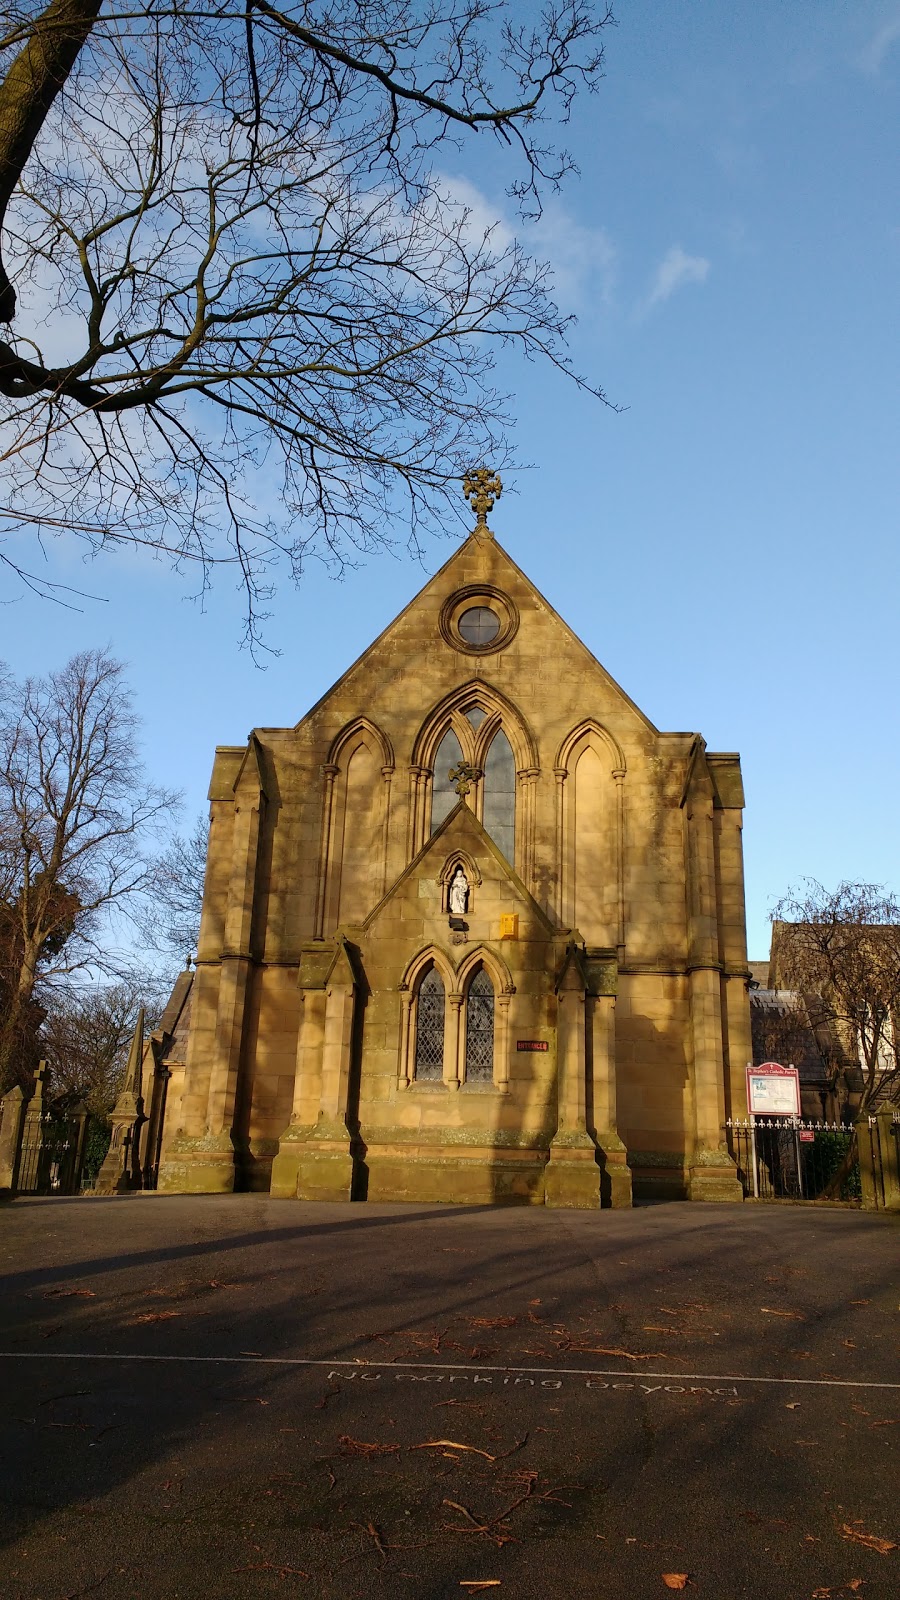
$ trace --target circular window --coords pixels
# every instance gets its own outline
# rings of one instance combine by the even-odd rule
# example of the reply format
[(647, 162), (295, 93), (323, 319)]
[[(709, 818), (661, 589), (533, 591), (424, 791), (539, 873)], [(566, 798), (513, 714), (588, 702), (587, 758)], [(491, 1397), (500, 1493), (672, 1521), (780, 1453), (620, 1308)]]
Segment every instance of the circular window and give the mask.
[(500, 620), (494, 611), (485, 606), (478, 606), (467, 609), (460, 617), (457, 624), (460, 635), (467, 643), (476, 647), (488, 645), (496, 639), (501, 627)]
[(506, 647), (516, 634), (519, 623), (518, 611), (511, 597), (490, 583), (483, 582), (465, 586), (448, 595), (441, 608), (440, 629), (446, 643), (458, 651), (471, 655), (491, 655)]

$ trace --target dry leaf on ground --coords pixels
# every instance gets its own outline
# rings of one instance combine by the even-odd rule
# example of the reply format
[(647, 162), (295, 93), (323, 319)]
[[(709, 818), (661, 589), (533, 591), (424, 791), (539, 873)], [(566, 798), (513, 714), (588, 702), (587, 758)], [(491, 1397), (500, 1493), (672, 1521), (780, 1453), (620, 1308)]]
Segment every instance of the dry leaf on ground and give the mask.
[(804, 1314), (794, 1311), (782, 1310), (771, 1308), (761, 1307), (760, 1311), (765, 1314), (776, 1315), (797, 1320), (805, 1320)]
[(133, 1326), (174, 1319), (184, 1314), (174, 1310), (164, 1310), (166, 1311), (144, 1313), (131, 1318), (123, 1325), (127, 1326)]
[(841, 1528), (841, 1535), (845, 1539), (859, 1544), (878, 1553), (887, 1554), (899, 1547), (896, 1543), (864, 1531), (857, 1525), (843, 1524)]
[(662, 1580), (666, 1587), (673, 1590), (683, 1590), (687, 1585), (689, 1580), (688, 1574), (674, 1573), (662, 1573)]
[(365, 1442), (354, 1439), (350, 1436), (345, 1435), (339, 1437), (338, 1442), (344, 1455), (369, 1456), (399, 1452), (401, 1446), (395, 1443), (385, 1444), (374, 1442)]
[(439, 1448), (445, 1447), (477, 1454), (492, 1462), (496, 1459), (494, 1455), (480, 1448), (447, 1439), (434, 1440), (408, 1447), (411, 1450)]
[(47, 1299), (54, 1298), (78, 1297), (85, 1298), (96, 1298), (95, 1292), (84, 1288), (54, 1288), (45, 1293), (43, 1298)]

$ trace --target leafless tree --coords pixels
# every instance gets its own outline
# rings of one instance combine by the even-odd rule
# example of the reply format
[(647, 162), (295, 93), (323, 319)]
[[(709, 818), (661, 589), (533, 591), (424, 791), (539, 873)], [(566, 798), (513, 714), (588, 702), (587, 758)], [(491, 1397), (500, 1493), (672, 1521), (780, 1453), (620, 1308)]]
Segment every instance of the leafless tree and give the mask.
[(751, 1024), (754, 1062), (758, 1064), (767, 1061), (799, 1065), (811, 1050), (816, 1050), (816, 1040), (802, 999), (791, 994), (762, 998), (751, 994)]
[(145, 944), (152, 950), (182, 962), (195, 951), (198, 943), (209, 833), (209, 820), (200, 814), (189, 836), (175, 835), (164, 852), (157, 860), (145, 903), (138, 910), (137, 919)]
[[(576, 377), (566, 352), (567, 319), (554, 305), (548, 273), (506, 230), (484, 226), (446, 171), (467, 136), (489, 137), (514, 160), (509, 191), (525, 216), (539, 211), (542, 186), (559, 184), (573, 163), (540, 140), (548, 112), (565, 121), (576, 90), (599, 82), (610, 9), (602, 0), (547, 0), (540, 13), (508, 0), (212, 0), (129, 6), (118, 0), (14, 0), (3, 47), (9, 66), (0, 88), (0, 315), (12, 328), (0, 351), (6, 496), (0, 509), (10, 530), (79, 537), (93, 552), (129, 541), (198, 571), (202, 585), (219, 563), (235, 571), (245, 588), (251, 638), (279, 566), (296, 578), (312, 553), (337, 564), (387, 542), (402, 510), (412, 543), (458, 504), (450, 486), (473, 464), (508, 460), (506, 398), (494, 387), (492, 348), (509, 344)], [(4, 557), (29, 583), (48, 588), (20, 558), (21, 541), (7, 544)]]
[(851, 1055), (857, 1052), (863, 1080), (857, 1115), (864, 1114), (900, 1084), (900, 1058), (898, 1052), (900, 1017), (900, 902), (880, 885), (843, 882), (830, 891), (814, 880), (805, 880), (800, 887), (789, 892), (774, 909), (773, 963), (784, 986), (815, 997), (816, 1023), (832, 1027)]
[(82, 652), (46, 680), (28, 680), (17, 690), (8, 678), (0, 708), (0, 920), (7, 935), (9, 979), (0, 1028), (0, 1087), (17, 1075), (16, 1042), (39, 980), (45, 984), (91, 965), (101, 969), (111, 961), (98, 942), (112, 912), (127, 907), (149, 883), (153, 869), (144, 852), (156, 825), (170, 814), (178, 798), (146, 780), (137, 752), (138, 723), (124, 681), (124, 668), (103, 650)]
[(116, 984), (93, 983), (88, 985), (57, 984), (46, 995), (46, 1015), (40, 1031), (41, 1050), (50, 1068), (52, 1093), (83, 1103), (96, 1118), (105, 1119), (113, 1107), (123, 1079), (128, 1053), (139, 1010), (144, 1007), (147, 1029), (152, 1028), (161, 1005), (157, 986), (152, 977), (148, 980), (135, 977)]

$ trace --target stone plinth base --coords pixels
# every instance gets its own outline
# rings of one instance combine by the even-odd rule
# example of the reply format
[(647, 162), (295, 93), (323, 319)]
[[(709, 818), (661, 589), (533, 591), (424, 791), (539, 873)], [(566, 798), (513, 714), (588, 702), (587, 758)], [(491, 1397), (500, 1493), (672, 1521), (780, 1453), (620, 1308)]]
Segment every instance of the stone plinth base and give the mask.
[(236, 1187), (236, 1150), (229, 1135), (208, 1135), (200, 1137), (178, 1136), (171, 1142), (160, 1165), (157, 1185), (158, 1191), (190, 1193), (231, 1193)]
[(743, 1202), (743, 1192), (734, 1161), (725, 1153), (711, 1153), (703, 1158), (694, 1161), (688, 1169), (687, 1196), (689, 1200), (713, 1202)]
[(300, 1200), (349, 1202), (354, 1196), (354, 1183), (356, 1164), (349, 1150), (312, 1149), (308, 1146), (299, 1164), (295, 1194)]
[(549, 1161), (546, 1169), (544, 1190), (545, 1204), (552, 1207), (580, 1209), (599, 1209), (601, 1205), (601, 1172), (597, 1160), (597, 1147), (588, 1134), (579, 1130), (573, 1133), (559, 1132), (551, 1143)]
[(508, 1152), (460, 1153), (452, 1149), (423, 1156), (395, 1155), (370, 1147), (367, 1156), (368, 1178), (368, 1199), (372, 1201), (408, 1201), (420, 1203), (448, 1203), (478, 1205), (497, 1204), (543, 1204), (546, 1154), (542, 1151), (514, 1154)]
[(595, 1136), (597, 1148), (597, 1158), (601, 1172), (600, 1184), (601, 1204), (603, 1208), (631, 1208), (633, 1203), (632, 1173), (628, 1163), (626, 1147), (616, 1133), (609, 1130), (597, 1130)]

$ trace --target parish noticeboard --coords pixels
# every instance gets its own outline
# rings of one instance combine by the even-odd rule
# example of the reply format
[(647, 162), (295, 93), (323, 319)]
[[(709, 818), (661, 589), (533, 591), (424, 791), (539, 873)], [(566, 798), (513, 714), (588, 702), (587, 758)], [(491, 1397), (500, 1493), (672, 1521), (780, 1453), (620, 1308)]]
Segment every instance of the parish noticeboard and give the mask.
[(767, 1062), (760, 1065), (747, 1068), (748, 1109), (751, 1116), (800, 1116), (799, 1071), (793, 1067), (786, 1067), (774, 1062)]

